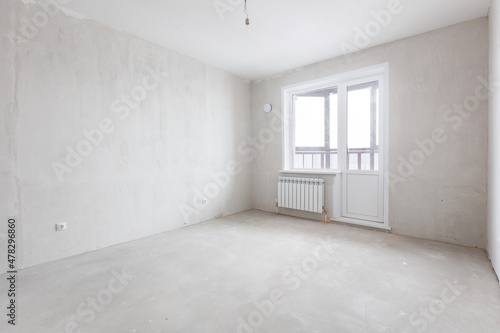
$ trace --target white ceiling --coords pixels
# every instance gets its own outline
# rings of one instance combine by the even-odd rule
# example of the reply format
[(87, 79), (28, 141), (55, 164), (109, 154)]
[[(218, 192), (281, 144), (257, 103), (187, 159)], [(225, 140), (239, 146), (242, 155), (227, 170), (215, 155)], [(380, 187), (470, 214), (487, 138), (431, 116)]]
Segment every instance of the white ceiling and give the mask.
[[(247, 0), (252, 30), (247, 32), (244, 22), (245, 18), (243, 11), (244, 0), (71, 0), (65, 7), (69, 10), (122, 31), (128, 32), (178, 52), (248, 79), (258, 79), (338, 56), (343, 55), (340, 45), (345, 42), (354, 46), (355, 28), (365, 29), (367, 23), (374, 20), (370, 12), (387, 9), (389, 3), (400, 3), (402, 13), (393, 16), (389, 25), (382, 28), (379, 34), (371, 38), (369, 46), (374, 46), (461, 22), (487, 16), (490, 0), (305, 0)], [(214, 7), (218, 3), (226, 4), (226, 11), (220, 16)]]

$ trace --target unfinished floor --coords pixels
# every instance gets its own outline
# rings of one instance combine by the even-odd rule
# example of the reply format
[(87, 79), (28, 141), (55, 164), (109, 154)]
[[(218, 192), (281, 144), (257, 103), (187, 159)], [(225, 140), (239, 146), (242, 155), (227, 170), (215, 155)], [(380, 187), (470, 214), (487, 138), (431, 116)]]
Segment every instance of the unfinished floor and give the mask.
[(482, 332), (500, 332), (500, 288), (484, 251), (470, 248), (345, 226), (317, 222), (256, 211), (247, 212), (196, 225), (21, 271), (18, 280), (19, 304), (16, 332), (121, 332), (274, 332), (279, 333), (306, 332)]

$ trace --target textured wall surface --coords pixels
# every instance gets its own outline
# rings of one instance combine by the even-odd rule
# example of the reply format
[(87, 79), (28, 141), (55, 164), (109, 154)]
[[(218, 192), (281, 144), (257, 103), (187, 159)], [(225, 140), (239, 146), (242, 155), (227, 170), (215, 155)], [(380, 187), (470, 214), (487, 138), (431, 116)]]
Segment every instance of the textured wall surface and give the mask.
[[(358, 52), (349, 57), (342, 57), (308, 66), (282, 75), (254, 82), (252, 88), (254, 136), (264, 128), (268, 127), (277, 113), (281, 113), (281, 87), (388, 62), (390, 67), (389, 143), (390, 147), (389, 168), (392, 189), (389, 194), (389, 223), (395, 233), (483, 248), (486, 248), (487, 168), (487, 116), (488, 112), (487, 89), (488, 69), (488, 19), (483, 18)], [(254, 164), (253, 207), (273, 212), (276, 195), (276, 183), (282, 164), (282, 135), (277, 135), (264, 148)], [(412, 153), (421, 149), (415, 142), (432, 139), (432, 132), (441, 129), (447, 139), (436, 145), (429, 154), (424, 154), (424, 161), (407, 172), (401, 167), (402, 159), (409, 160)], [(269, 102), (275, 106), (274, 115), (263, 113), (262, 106)], [(326, 209), (332, 211), (331, 197), (327, 197)], [(320, 215), (296, 214), (321, 219)], [(334, 176), (324, 176), (329, 184)], [(475, 97), (478, 92), (481, 98)]]
[[(7, 37), (7, 32), (12, 31), (15, 27), (14, 5), (13, 1), (1, 1), (0, 6), (0, 111), (0, 212), (3, 219), (16, 216), (19, 211), (18, 191), (17, 184), (16, 154), (14, 141), (18, 112), (14, 104), (15, 98), (15, 51)], [(1, 249), (7, 249), (7, 220), (3, 220), (0, 224), (0, 245)], [(7, 269), (7, 256), (2, 256), (0, 263), (1, 265), (0, 272), (5, 272)]]
[[(2, 144), (8, 143), (8, 147), (2, 147), (2, 181), (15, 190), (13, 176), (17, 173), (19, 195), (9, 195), (5, 209), (14, 211), (21, 223), (19, 236), (23, 251), (22, 266), (26, 267), (158, 233), (251, 208), (251, 170), (244, 156), (237, 152), (237, 146), (251, 134), (250, 83), (234, 76), (130, 35), (116, 31), (92, 21), (71, 17), (53, 9), (43, 9), (36, 4), (26, 5), (8, 0), (1, 3), (1, 32), (4, 37), (18, 30), (23, 38), (17, 46), (2, 38), (1, 66), (2, 74), (2, 111)], [(55, 233), (55, 223), (67, 222), (68, 231)], [(13, 161), (13, 147), (17, 160)]]
[(488, 188), (489, 192), (488, 209), (488, 252), (494, 268), (498, 275), (500, 275), (500, 155), (498, 154), (500, 150), (500, 51), (500, 2), (497, 0), (493, 0), (489, 16), (490, 32), (490, 86), (495, 88), (492, 93), (490, 98), (489, 119), (489, 171)]

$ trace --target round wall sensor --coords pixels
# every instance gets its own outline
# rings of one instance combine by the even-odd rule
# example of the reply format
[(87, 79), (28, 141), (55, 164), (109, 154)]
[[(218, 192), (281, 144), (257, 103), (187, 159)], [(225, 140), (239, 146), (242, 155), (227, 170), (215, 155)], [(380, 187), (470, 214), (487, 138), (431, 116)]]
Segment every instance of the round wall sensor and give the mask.
[(266, 113), (271, 112), (272, 108), (272, 105), (268, 103), (264, 105), (264, 110)]

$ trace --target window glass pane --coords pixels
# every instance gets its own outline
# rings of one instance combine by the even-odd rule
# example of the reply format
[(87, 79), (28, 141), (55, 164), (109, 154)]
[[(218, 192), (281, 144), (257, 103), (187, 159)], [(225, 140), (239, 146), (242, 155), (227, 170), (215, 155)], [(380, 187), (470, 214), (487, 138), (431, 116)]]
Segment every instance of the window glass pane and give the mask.
[(360, 90), (348, 91), (348, 148), (351, 149), (370, 148), (370, 122), (371, 98), (370, 89), (364, 89)]
[(371, 170), (370, 163), (370, 153), (365, 153), (361, 154), (361, 170)]
[(330, 169), (337, 170), (338, 170), (339, 167), (338, 152), (334, 152), (336, 153), (332, 153), (330, 158), (331, 158), (330, 162), (331, 164)]
[(357, 154), (349, 154), (348, 157), (348, 163), (349, 169), (358, 169), (358, 159)]
[(378, 170), (378, 158), (374, 158), (378, 151), (378, 133), (377, 129), (378, 123), (378, 82), (374, 82), (348, 87), (347, 99), (348, 107), (348, 126), (347, 130), (348, 134), (347, 142), (348, 146), (348, 168), (352, 170)]
[(293, 168), (318, 169), (338, 169), (338, 133), (337, 129), (338, 107), (338, 101), (337, 88), (334, 87), (323, 90), (309, 92), (293, 96), (294, 120), (295, 125), (294, 132), (294, 157)]
[(295, 147), (324, 147), (325, 133), (325, 113), (324, 109), (325, 105), (324, 101), (324, 97), (311, 97), (295, 96)]
[(303, 154), (305, 162), (304, 164), (304, 168), (311, 169), (313, 168), (313, 155), (311, 154)]

